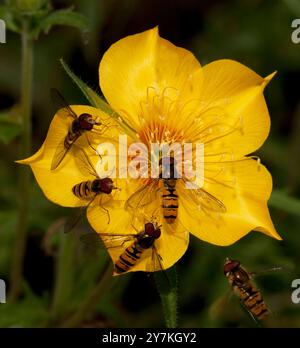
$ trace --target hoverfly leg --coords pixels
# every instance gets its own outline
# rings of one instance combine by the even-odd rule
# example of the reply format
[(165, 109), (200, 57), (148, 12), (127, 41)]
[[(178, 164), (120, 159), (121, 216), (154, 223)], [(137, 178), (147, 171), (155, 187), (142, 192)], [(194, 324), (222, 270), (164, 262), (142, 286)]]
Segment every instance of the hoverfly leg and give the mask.
[(85, 133), (88, 144), (92, 150), (96, 152), (96, 153), (100, 158), (101, 160), (102, 158), (98, 151), (97, 150), (92, 144), (87, 133), (86, 135)]
[(108, 221), (107, 224), (111, 223), (110, 222), (110, 217), (109, 210), (106, 208), (102, 206), (102, 197), (100, 197), (100, 203), (99, 201), (100, 208), (106, 212), (108, 217)]

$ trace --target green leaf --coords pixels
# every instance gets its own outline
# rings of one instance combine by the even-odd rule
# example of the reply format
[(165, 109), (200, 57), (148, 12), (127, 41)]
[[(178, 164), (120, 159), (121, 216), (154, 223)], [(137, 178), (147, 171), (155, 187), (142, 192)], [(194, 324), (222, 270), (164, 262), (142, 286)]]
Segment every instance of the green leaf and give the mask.
[(18, 109), (19, 108), (15, 107), (10, 110), (6, 111), (0, 113), (0, 141), (1, 141), (6, 144), (9, 144), (14, 138), (20, 134), (22, 129), (19, 120), (18, 116), (16, 116), (16, 113)]
[(300, 216), (300, 200), (297, 199), (293, 197), (287, 196), (289, 195), (285, 192), (281, 190), (273, 190), (271, 197), (268, 203), (271, 207), (279, 209), (288, 213)]
[(7, 123), (2, 123), (4, 124), (0, 124), (0, 141), (7, 145), (21, 133), (21, 126)]
[(166, 271), (156, 272), (155, 271), (154, 276), (157, 287), (162, 303), (165, 318), (166, 326), (169, 328), (177, 328), (177, 300), (178, 284), (177, 277), (176, 266), (174, 266)]
[(20, 33), (21, 31), (20, 23), (17, 22), (12, 12), (8, 6), (2, 6), (4, 5), (0, 6), (0, 18), (5, 21), (5, 22), (7, 29), (8, 29), (14, 32)]
[(75, 12), (73, 12), (72, 8), (68, 9), (64, 9), (51, 12), (51, 13), (42, 20), (40, 22), (38, 25), (39, 30), (48, 33), (52, 26), (59, 25), (69, 26), (77, 28), (82, 31), (87, 31), (89, 26), (88, 19), (83, 15), (79, 13)]
[(91, 105), (99, 109), (114, 119), (127, 134), (134, 140), (138, 141), (137, 134), (136, 130), (129, 125), (122, 118), (122, 117), (115, 112), (99, 95), (84, 82), (77, 76), (74, 73), (64, 61), (63, 59), (60, 59), (61, 64), (69, 76), (82, 92)]

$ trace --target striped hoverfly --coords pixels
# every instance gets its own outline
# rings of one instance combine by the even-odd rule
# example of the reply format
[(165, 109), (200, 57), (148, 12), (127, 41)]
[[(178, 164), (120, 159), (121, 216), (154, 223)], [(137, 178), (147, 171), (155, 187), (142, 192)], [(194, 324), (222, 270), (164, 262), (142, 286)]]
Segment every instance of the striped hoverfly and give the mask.
[[(255, 274), (249, 272), (241, 265), (240, 261), (227, 258), (224, 264), (224, 274), (228, 281), (231, 287), (233, 292), (239, 297), (241, 304), (251, 316), (257, 324), (258, 323), (267, 319), (271, 313), (262, 296), (261, 292), (255, 286), (252, 279)], [(274, 267), (263, 272), (276, 271), (283, 269), (280, 267)]]
[[(179, 179), (176, 176), (176, 163), (174, 157), (169, 157), (164, 160), (162, 157), (159, 161), (159, 178), (155, 179), (151, 179), (129, 197), (125, 204), (125, 209), (132, 211), (135, 213), (157, 199), (157, 193), (160, 192), (164, 219), (167, 224), (174, 224), (178, 214), (179, 198), (177, 192), (177, 184)], [(202, 209), (206, 211), (211, 211), (219, 213), (223, 213), (226, 212), (226, 208), (222, 202), (202, 188), (196, 188), (194, 189), (186, 189), (186, 194), (189, 198), (197, 207), (201, 206)]]
[(100, 122), (99, 118), (94, 118), (91, 114), (85, 113), (78, 115), (75, 112), (60, 93), (57, 89), (51, 89), (50, 91), (53, 102), (60, 108), (58, 113), (64, 117), (72, 120), (67, 133), (65, 137), (61, 140), (56, 149), (52, 161), (51, 166), (51, 170), (55, 170), (61, 163), (65, 157), (72, 147), (81, 136), (85, 134), (88, 144), (93, 148), (88, 137), (87, 133), (92, 132), (101, 134), (102, 133), (95, 129), (95, 126), (104, 126), (102, 122)]
[(125, 248), (125, 250), (120, 252), (120, 255), (117, 261), (114, 265), (114, 274), (122, 274), (131, 270), (144, 256), (146, 251), (151, 249), (151, 267), (150, 272), (159, 270), (163, 270), (162, 259), (157, 250), (155, 243), (161, 236), (160, 226), (155, 222), (145, 222), (143, 231), (137, 231), (137, 233), (129, 234), (107, 233), (87, 233), (81, 236), (81, 240), (87, 245), (92, 246), (96, 246), (107, 249), (116, 248)]
[(102, 199), (104, 196), (110, 200), (112, 191), (118, 189), (114, 185), (113, 180), (109, 177), (101, 178), (95, 169), (90, 159), (86, 153), (83, 149), (77, 147), (77, 150), (75, 154), (75, 158), (78, 167), (81, 172), (88, 177), (94, 176), (94, 179), (86, 180), (81, 182), (77, 184), (72, 187), (72, 191), (74, 195), (82, 200), (87, 201), (86, 209), (95, 201), (96, 197), (100, 197), (99, 202), (99, 206), (107, 213), (108, 217), (108, 223), (110, 222), (110, 218), (108, 210), (102, 206)]

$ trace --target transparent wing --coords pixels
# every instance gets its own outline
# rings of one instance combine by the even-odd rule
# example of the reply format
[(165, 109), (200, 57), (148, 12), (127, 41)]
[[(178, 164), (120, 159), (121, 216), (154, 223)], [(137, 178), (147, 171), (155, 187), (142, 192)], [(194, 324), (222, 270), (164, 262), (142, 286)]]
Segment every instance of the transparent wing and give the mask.
[(81, 207), (75, 216), (72, 216), (67, 219), (64, 225), (64, 233), (68, 233), (74, 230), (79, 224), (83, 219), (84, 217), (84, 207)]
[(70, 106), (64, 98), (57, 89), (53, 88), (51, 88), (50, 91), (50, 95), (53, 102), (55, 106), (59, 109), (60, 109), (59, 113), (66, 117), (72, 117), (73, 119), (77, 119), (77, 115)]
[(98, 178), (98, 175), (91, 161), (88, 156), (84, 150), (78, 147), (76, 147), (76, 151), (74, 152), (75, 158), (76, 163), (81, 172), (85, 175), (88, 176), (92, 175)]
[(84, 218), (84, 213), (93, 202), (95, 199), (97, 195), (95, 194), (90, 200), (86, 206), (80, 207), (78, 214), (68, 219), (67, 220), (64, 227), (64, 232), (67, 233), (68, 233), (74, 230)]
[[(159, 254), (155, 245), (156, 244), (153, 244), (152, 249), (151, 261), (151, 265), (149, 269), (147, 270), (150, 272), (160, 271), (164, 271), (163, 265), (162, 262), (163, 262), (162, 258)], [(166, 275), (165, 275), (166, 277), (168, 276)]]
[(64, 144), (65, 139), (62, 139), (58, 146), (57, 147), (54, 154), (51, 165), (51, 170), (53, 170), (57, 168), (63, 160), (66, 155), (69, 151), (74, 143), (77, 139), (76, 137), (69, 148), (66, 148)]
[(126, 242), (135, 241), (136, 239), (136, 234), (123, 234), (101, 233), (88, 233), (81, 236), (80, 239), (83, 243), (87, 245), (92, 247), (96, 247), (104, 249), (115, 248), (123, 247)]
[(135, 213), (140, 209), (148, 205), (152, 202), (157, 199), (157, 193), (159, 189), (157, 186), (159, 180), (155, 180), (150, 183), (143, 186), (130, 196), (125, 203), (125, 209), (133, 211)]
[(226, 208), (224, 204), (217, 198), (202, 188), (197, 188), (199, 189), (186, 189), (186, 193), (187, 195), (191, 200), (193, 202), (197, 205), (197, 209), (198, 208), (214, 212), (224, 213), (226, 212)]

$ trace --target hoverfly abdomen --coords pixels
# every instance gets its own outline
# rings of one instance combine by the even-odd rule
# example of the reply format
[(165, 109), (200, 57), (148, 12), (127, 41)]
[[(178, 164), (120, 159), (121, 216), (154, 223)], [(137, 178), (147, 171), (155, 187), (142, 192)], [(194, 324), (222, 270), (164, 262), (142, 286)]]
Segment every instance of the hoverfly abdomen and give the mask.
[(176, 163), (174, 157), (164, 157), (159, 160), (160, 170), (160, 174), (159, 176), (163, 183), (162, 196), (162, 201), (163, 215), (166, 222), (170, 224), (174, 222), (177, 218), (178, 202), (178, 196), (176, 192), (176, 187), (177, 181), (176, 176)]
[(262, 297), (261, 293), (252, 283), (250, 274), (241, 265), (239, 261), (235, 260), (227, 259), (224, 265), (224, 274), (227, 278), (232, 287), (233, 291), (238, 295), (242, 304), (251, 315), (257, 320), (264, 320), (269, 316), (269, 311), (267, 306)]
[(84, 181), (80, 183), (73, 186), (72, 191), (75, 196), (81, 199), (89, 199), (94, 196), (94, 193), (92, 189), (93, 181), (89, 181), (91, 180), (87, 181)]
[(167, 223), (173, 223), (177, 217), (178, 205), (178, 196), (176, 190), (176, 179), (164, 179), (163, 181), (162, 200), (163, 214), (164, 218)]
[(155, 240), (159, 238), (161, 234), (161, 230), (152, 223), (146, 223), (144, 230), (136, 235), (136, 240), (129, 246), (125, 250), (120, 256), (118, 260), (115, 264), (115, 273), (120, 274), (128, 271), (139, 261), (145, 250), (149, 249), (154, 247)]
[(108, 194), (110, 194), (114, 188), (113, 181), (113, 180), (109, 178), (105, 178), (103, 179), (96, 179), (92, 181), (91, 180), (82, 182), (73, 186), (72, 191), (76, 197), (83, 199), (89, 199), (95, 195), (103, 193)]
[(126, 272), (129, 270), (139, 261), (144, 250), (145, 249), (141, 247), (137, 241), (136, 241), (127, 248), (124, 252), (119, 258), (115, 265), (115, 272), (119, 274)]

